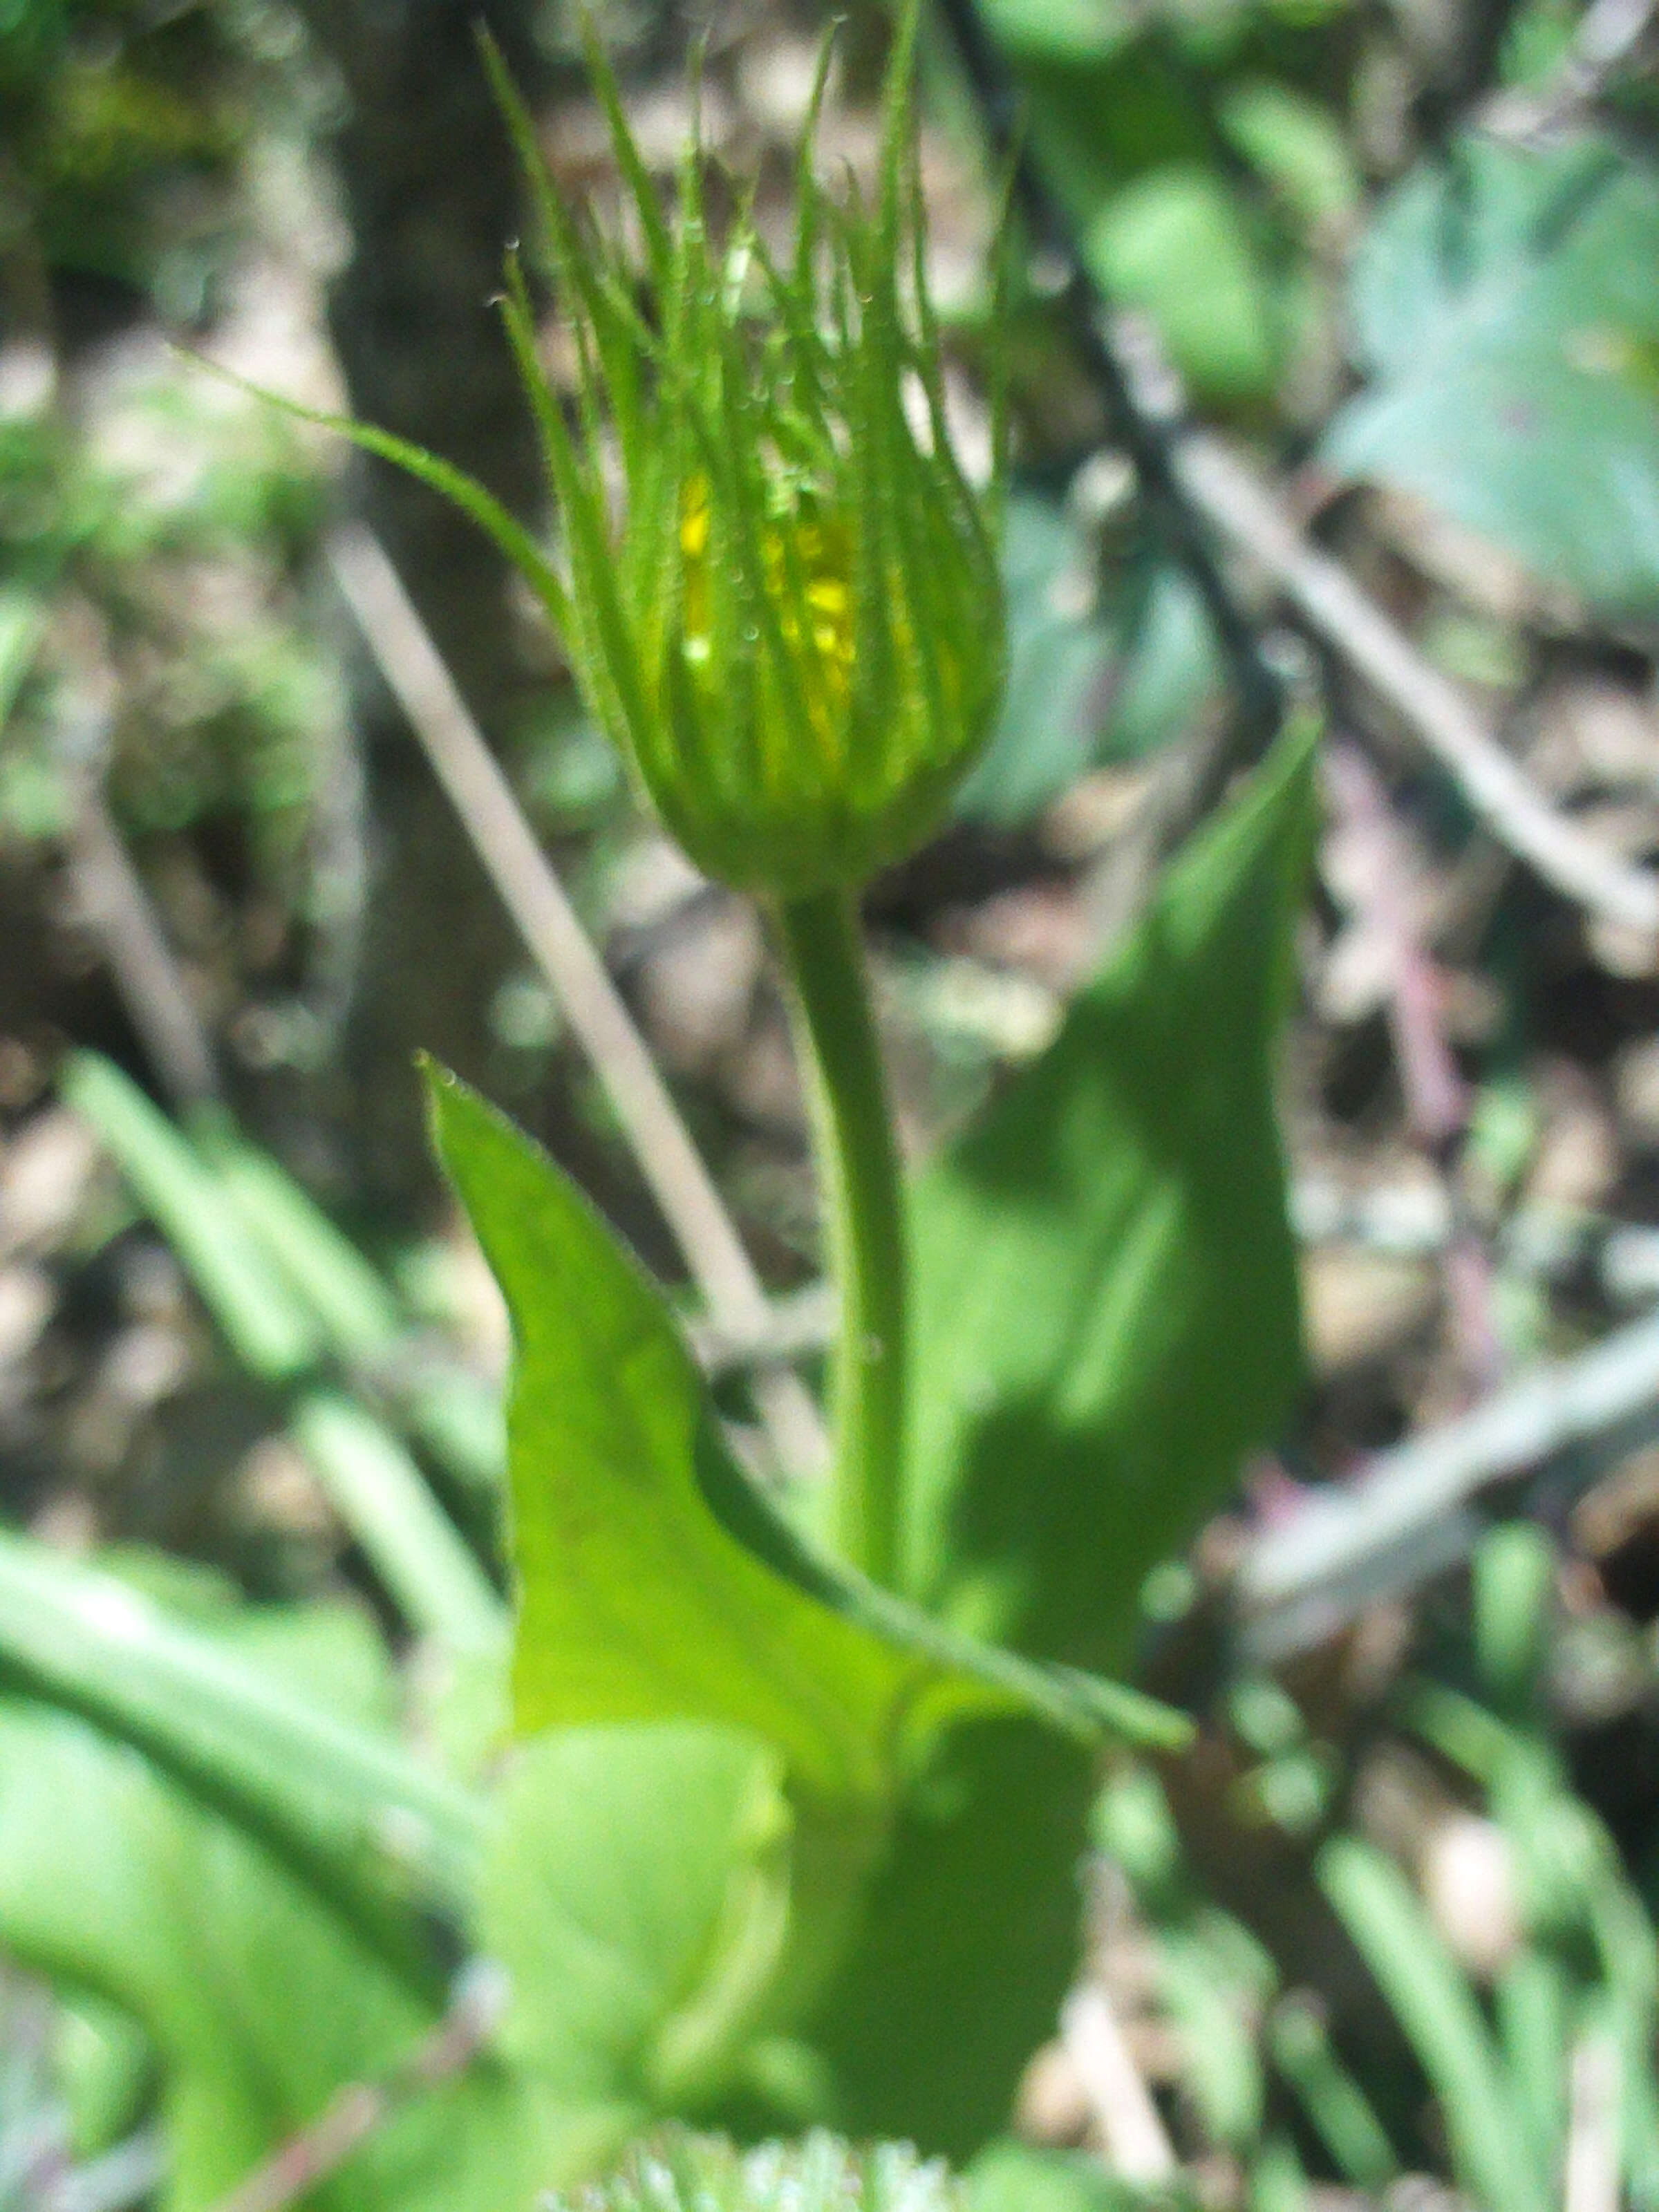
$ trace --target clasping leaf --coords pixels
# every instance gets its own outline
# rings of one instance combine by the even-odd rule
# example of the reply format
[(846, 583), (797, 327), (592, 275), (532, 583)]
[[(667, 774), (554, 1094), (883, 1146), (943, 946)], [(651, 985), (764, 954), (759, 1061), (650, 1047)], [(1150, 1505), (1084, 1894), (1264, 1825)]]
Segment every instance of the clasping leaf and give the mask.
[(1029, 1711), (1085, 1741), (1112, 1727), (1170, 1742), (1185, 1734), (1180, 1717), (1109, 1686), (979, 1647), (806, 1551), (731, 1458), (697, 1370), (662, 1297), (583, 1198), (538, 1148), (456, 1079), (434, 1073), (430, 1087), (435, 1139), (508, 1303), (516, 1346), (507, 1425), (518, 1619), (512, 1683), (517, 1732), (601, 1722), (699, 1720), (749, 1731), (781, 1755), (794, 1786), (819, 1801), (890, 1802), (945, 1724), (967, 1717)]

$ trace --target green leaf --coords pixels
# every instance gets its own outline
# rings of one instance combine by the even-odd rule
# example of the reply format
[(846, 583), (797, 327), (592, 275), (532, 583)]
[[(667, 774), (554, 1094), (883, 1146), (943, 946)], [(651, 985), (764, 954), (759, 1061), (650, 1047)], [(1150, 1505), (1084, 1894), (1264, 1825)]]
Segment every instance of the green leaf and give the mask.
[(122, 1071), (100, 1054), (82, 1050), (67, 1058), (58, 1085), (64, 1101), (88, 1121), (114, 1159), (141, 1206), (163, 1231), (239, 1359), (254, 1376), (274, 1385), (290, 1382), (311, 1366), (320, 1349), (320, 1336), (307, 1308), (236, 1218), (215, 1176), (185, 1138)]
[(289, 1431), (316, 1471), (325, 1492), (410, 1623), (463, 1651), (488, 1655), (499, 1651), (505, 1640), (505, 1611), (477, 1563), (428, 1487), (424, 1476), (401, 1441), (357, 1401), (337, 1391), (312, 1390), (295, 1402)]
[(436, 1143), (510, 1307), (516, 1353), (509, 1405), (509, 1463), (520, 1613), (513, 1684), (519, 1731), (611, 1720), (700, 1719), (744, 1729), (781, 1750), (805, 1782), (826, 1796), (881, 1796), (889, 1787), (899, 1708), (916, 1686), (915, 1666), (794, 1589), (721, 1526), (701, 1486), (723, 1454), (700, 1378), (659, 1294), (579, 1194), (528, 1141), (454, 1079), (434, 1079), (431, 1092)]
[(1294, 2142), (1288, 2135), (1274, 2131), (1261, 2140), (1250, 2161), (1248, 2201), (1251, 2212), (1310, 2212), (1315, 2201)]
[[(143, 2026), (159, 2057), (168, 2166), (167, 2212), (196, 2212), (216, 2203), (295, 2130), (313, 2122), (343, 2085), (401, 2063), (434, 2023), (436, 2009), (305, 1883), (250, 1836), (199, 1804), (148, 1761), (75, 1717), (8, 1698), (0, 1701), (0, 1942), (32, 1967), (100, 1996)], [(313, 2201), (333, 2212), (504, 2211), (527, 2202), (535, 2182), (528, 2112), (501, 2069), (487, 2065), (392, 2118)], [(335, 1607), (276, 1614), (222, 1613), (210, 1635), (226, 1662), (283, 1703), (328, 1698), (338, 1727), (368, 1731), (382, 1722), (390, 1689), (375, 1638), (362, 1617)]]
[(984, 13), (989, 28), (1007, 53), (1021, 61), (1075, 66), (1109, 58), (1136, 33), (1136, 13), (1121, 0), (985, 0)]
[[(1079, 1003), (1046, 1060), (1017, 1080), (980, 1129), (923, 1176), (915, 1194), (918, 1414), (909, 1512), (908, 1587), (972, 1628), (1068, 1657), (1124, 1656), (1138, 1584), (1159, 1554), (1192, 1533), (1231, 1476), (1240, 1451), (1279, 1420), (1297, 1374), (1297, 1300), (1268, 1078), (1309, 829), (1309, 745), (1293, 738), (1170, 874), (1137, 937)], [(851, 2125), (964, 2157), (1004, 2124), (1030, 2052), (1049, 2034), (1076, 1961), (1081, 1908), (1076, 1874), (1093, 1784), (1086, 1760), (1026, 1723), (965, 1729), (900, 1819), (869, 1899), (861, 1939), (814, 2024)]]
[(28, 677), (46, 629), (46, 610), (37, 594), (9, 583), (0, 588), (0, 734), (3, 733), (21, 690)]
[(1633, 612), (1659, 602), (1659, 178), (1608, 141), (1591, 137), (1532, 150), (1470, 135), (1458, 142), (1450, 161), (1423, 165), (1384, 203), (1356, 259), (1349, 304), (1369, 387), (1339, 412), (1322, 450), (1325, 463), (1346, 475), (1375, 477), (1411, 491), (1504, 548), (1541, 578), (1564, 584), (1601, 608)]
[(1331, 2155), (1343, 2178), (1353, 2187), (1379, 2195), (1396, 2176), (1398, 2168), (1390, 2142), (1368, 2096), (1337, 2053), (1318, 2008), (1293, 1997), (1279, 2005), (1269, 2024), (1269, 2044), (1277, 2068), (1297, 2095), (1305, 2116)]
[(1220, 102), (1220, 120), (1228, 137), (1274, 190), (1297, 221), (1308, 228), (1352, 222), (1361, 203), (1361, 185), (1340, 123), (1326, 107), (1291, 87), (1267, 79), (1232, 85)]
[(499, 2039), (505, 2053), (549, 2098), (548, 2179), (579, 2173), (653, 2122), (729, 2086), (764, 2010), (767, 1984), (787, 1932), (790, 1815), (779, 1790), (775, 1761), (748, 1739), (694, 1724), (653, 1724), (556, 1730), (520, 1749), (502, 1786), (499, 1823), (481, 1875), (477, 1924), (479, 1941), (510, 1972), (513, 2000)]
[(1029, 819), (1085, 771), (1104, 761), (1139, 758), (1183, 732), (1218, 689), (1222, 672), (1212, 632), (1198, 595), (1181, 574), (1166, 564), (1124, 578), (1115, 605), (1095, 605), (1097, 551), (1089, 537), (1056, 502), (1031, 494), (1013, 494), (1007, 501), (1002, 556), (1010, 640), (1010, 669), (1001, 714), (991, 743), (956, 794), (953, 811), (961, 817), (1005, 825)]
[(1006, 504), (1002, 558), (1009, 632), (1009, 669), (1001, 711), (989, 744), (956, 794), (952, 810), (960, 817), (1003, 823), (1021, 821), (1038, 811), (1093, 763), (1115, 653), (1112, 631), (1094, 605), (1095, 582), (1089, 540), (1054, 501), (1016, 492)]
[(1157, 323), (1176, 367), (1195, 389), (1215, 399), (1249, 398), (1269, 392), (1276, 378), (1279, 349), (1272, 294), (1249, 234), (1236, 193), (1214, 173), (1196, 164), (1172, 163), (1134, 180), (1103, 206), (1085, 239), (1085, 254), (1113, 298), (1144, 309)]
[(1173, 2030), (1179, 2084), (1208, 2141), (1243, 2154), (1261, 2137), (1265, 2084), (1255, 2027), (1277, 1982), (1272, 1958), (1240, 1920), (1206, 1902), (1185, 1862), (1180, 1832), (1162, 1782), (1150, 1767), (1135, 1761), (1119, 1765), (1097, 1797), (1090, 1819), (1093, 1841), (1126, 1875), (1147, 1929), (1161, 2006)]
[(70, 2149), (76, 2161), (95, 2158), (112, 2148), (140, 2125), (152, 2100), (156, 2075), (155, 2053), (142, 2027), (130, 2014), (82, 1989), (70, 1997), (60, 1996), (52, 2037), (52, 2072), (65, 2108)]
[(1253, 1947), (1239, 1924), (1219, 1912), (1200, 1908), (1155, 1935), (1159, 1990), (1180, 2047), (1181, 2079), (1208, 2140), (1243, 2153), (1260, 2137), (1264, 2108), (1263, 2070), (1256, 2043), (1255, 2015), (1272, 1980), (1271, 1966), (1251, 1954)]
[(1293, 734), (1170, 871), (1133, 936), (1074, 1005), (1054, 1045), (1017, 1079), (981, 1124), (922, 1177), (915, 1193), (917, 1395), (906, 1588), (973, 1632), (1082, 1664), (1121, 1663), (1140, 1580), (1156, 1561), (1189, 1540), (1226, 1490), (1246, 1449), (1273, 1437), (1299, 1380), (1298, 1301), (1271, 1083), (1274, 1039), (1285, 1002), (1310, 830), (1310, 744)]
[(838, 2120), (860, 2135), (903, 2135), (930, 2152), (965, 2159), (1009, 2124), (1016, 2088), (1034, 2050), (1053, 2035), (1060, 2002), (1077, 1968), (1082, 1905), (1078, 1875), (1094, 1778), (1078, 1748), (1027, 1723), (1002, 1723), (963, 1729), (941, 1752), (928, 1787), (901, 1809), (886, 1856), (871, 1887), (857, 1945), (810, 2027), (833, 2071)]
[(204, 1115), (191, 1131), (197, 1151), (231, 1200), (241, 1223), (306, 1308), (336, 1358), (350, 1370), (366, 1370), (380, 1391), (392, 1398), (404, 1421), (452, 1474), (493, 1497), (501, 1485), (503, 1450), (498, 1395), (458, 1362), (446, 1362), (422, 1342), (416, 1358), (412, 1323), (398, 1297), (368, 1260), (271, 1155), (243, 1138), (228, 1117)]
[(1200, 594), (1185, 573), (1166, 562), (1153, 570), (1137, 608), (1123, 666), (1118, 677), (1100, 756), (1103, 760), (1139, 760), (1192, 729), (1200, 714), (1217, 703), (1224, 686), (1224, 669), (1214, 630)]
[(612, 1720), (700, 1720), (748, 1731), (781, 1753), (796, 1780), (821, 1800), (885, 1803), (944, 1724), (975, 1714), (1030, 1711), (1085, 1739), (1112, 1725), (1181, 1734), (1180, 1718), (1105, 1686), (980, 1648), (808, 1553), (768, 1506), (726, 1452), (701, 1377), (660, 1295), (575, 1188), (532, 1143), (456, 1079), (434, 1074), (430, 1085), (435, 1139), (508, 1304), (516, 1346), (509, 1410), (509, 1460), (519, 1603), (514, 1697), (519, 1732)]
[(396, 1351), (409, 1326), (398, 1300), (374, 1268), (271, 1156), (243, 1137), (228, 1115), (211, 1115), (191, 1127), (197, 1150), (222, 1189), (229, 1194), (241, 1224), (278, 1268), (342, 1361), (368, 1364), (383, 1361)]

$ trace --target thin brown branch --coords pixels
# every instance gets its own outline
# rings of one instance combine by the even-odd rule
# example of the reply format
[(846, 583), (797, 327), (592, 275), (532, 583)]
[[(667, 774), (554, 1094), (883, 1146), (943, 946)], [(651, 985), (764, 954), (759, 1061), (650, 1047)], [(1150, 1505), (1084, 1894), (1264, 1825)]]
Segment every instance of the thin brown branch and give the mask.
[(143, 1044), (150, 1066), (177, 1109), (185, 1113), (218, 1097), (219, 1085), (212, 1048), (154, 907), (106, 807), (97, 773), (90, 769), (79, 779), (76, 808), (68, 842), (75, 894), (83, 921), (98, 940), (128, 1016)]
[(747, 1367), (789, 1362), (825, 1351), (834, 1340), (838, 1304), (831, 1284), (818, 1279), (769, 1301), (766, 1328), (760, 1335), (745, 1337), (722, 1328), (707, 1316), (696, 1318), (688, 1325), (687, 1334), (694, 1353), (707, 1374), (714, 1378)]
[(1322, 752), (1322, 783), (1337, 828), (1349, 847), (1347, 873), (1352, 877), (1338, 894), (1351, 900), (1360, 924), (1380, 945), (1386, 965), (1386, 1001), (1390, 1036), (1411, 1134), (1431, 1152), (1440, 1153), (1463, 1127), (1469, 1109), (1467, 1091), (1441, 1027), (1442, 977), (1419, 933), (1413, 903), (1413, 857), (1375, 770), (1354, 744), (1334, 738)]
[[(383, 549), (367, 529), (350, 526), (334, 533), (327, 549), (331, 568), (378, 665), (462, 822), (474, 848), (601, 1079), (653, 1196), (718, 1328), (739, 1341), (764, 1340), (772, 1320), (763, 1287), (647, 1046)], [(756, 1373), (751, 1388), (778, 1460), (790, 1472), (811, 1471), (822, 1465), (826, 1449), (817, 1412), (799, 1379), (780, 1367)]]
[(1452, 776), (1469, 805), (1493, 836), (1559, 891), (1606, 922), (1636, 934), (1659, 953), (1659, 877), (1622, 861), (1547, 802), (1451, 683), (1431, 665), (1336, 561), (1308, 544), (1251, 468), (1211, 435), (1189, 431), (1176, 443), (1175, 468), (1188, 497), (1222, 535), (1261, 567), (1310, 628), (1401, 714)]
[(500, 2017), (506, 1995), (505, 1978), (499, 1970), (477, 1960), (460, 1976), (453, 2002), (442, 2019), (400, 2066), (379, 2077), (347, 2085), (338, 2091), (317, 2120), (289, 2138), (217, 2205), (217, 2212), (284, 2212), (333, 2174), (386, 2123), (411, 2102), (463, 2074), (484, 2045)]
[(1578, 1486), (1615, 1456), (1651, 1439), (1659, 1424), (1659, 1311), (1655, 1311), (1572, 1358), (1539, 1367), (1469, 1413), (1376, 1456), (1352, 1486), (1310, 1498), (1294, 1516), (1258, 1534), (1240, 1566), (1232, 1594), (1252, 1656), (1268, 1662), (1323, 1640), (1364, 1607), (1414, 1585), (1468, 1554), (1483, 1523), (1475, 1508), (1484, 1491), (1548, 1468), (1570, 1465)]
[[(1324, 747), (1322, 763), (1326, 796), (1346, 848), (1345, 892), (1358, 922), (1383, 955), (1388, 1023), (1410, 1133), (1445, 1170), (1455, 1170), (1455, 1155), (1468, 1121), (1469, 1097), (1442, 1026), (1445, 979), (1422, 937), (1412, 891), (1414, 857), (1378, 775), (1357, 745), (1338, 738)], [(1501, 1358), (1492, 1313), (1492, 1268), (1484, 1238), (1455, 1194), (1460, 1186), (1451, 1173), (1455, 1233), (1444, 1256), (1444, 1281), (1454, 1340), (1468, 1377), (1480, 1388), (1492, 1388), (1501, 1373)]]
[(1064, 2046), (1089, 2103), (1109, 2167), (1132, 2185), (1155, 2185), (1168, 2181), (1177, 2171), (1175, 2154), (1163, 2120), (1130, 2051), (1104, 1990), (1091, 1982), (1073, 1991), (1061, 2011), (1061, 2033)]

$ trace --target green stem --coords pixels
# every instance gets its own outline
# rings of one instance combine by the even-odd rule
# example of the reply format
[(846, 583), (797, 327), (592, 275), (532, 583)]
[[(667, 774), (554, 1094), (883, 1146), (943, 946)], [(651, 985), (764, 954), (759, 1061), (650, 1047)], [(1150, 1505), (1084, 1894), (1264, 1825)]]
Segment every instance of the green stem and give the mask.
[(856, 901), (851, 894), (830, 890), (781, 906), (781, 934), (796, 996), (799, 1032), (811, 1076), (814, 1128), (828, 1213), (830, 1257), (842, 1307), (833, 1377), (836, 1443), (834, 1534), (846, 1559), (888, 1587), (895, 1581), (907, 1394), (907, 1250), (899, 1166), (872, 1009)]

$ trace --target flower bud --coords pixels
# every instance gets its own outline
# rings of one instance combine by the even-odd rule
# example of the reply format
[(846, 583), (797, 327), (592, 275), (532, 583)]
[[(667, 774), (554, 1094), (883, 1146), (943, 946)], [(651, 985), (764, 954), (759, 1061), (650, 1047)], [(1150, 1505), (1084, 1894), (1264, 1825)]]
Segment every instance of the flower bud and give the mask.
[(718, 249), (709, 240), (697, 148), (687, 155), (672, 218), (657, 206), (602, 61), (592, 57), (645, 252), (644, 276), (595, 225), (568, 217), (533, 154), (528, 127), (507, 87), (501, 93), (536, 184), (578, 365), (578, 420), (571, 428), (537, 362), (527, 298), (515, 271), (505, 313), (540, 427), (563, 535), (556, 613), (586, 699), (668, 828), (704, 872), (744, 889), (787, 899), (861, 882), (925, 840), (993, 724), (1006, 660), (1002, 599), (991, 520), (955, 456), (945, 422), (939, 336), (921, 282), (921, 209), (908, 105), (915, 9), (909, 9), (889, 78), (880, 179), (868, 204), (854, 186), (832, 201), (813, 176), (810, 127), (800, 164), (796, 241), (787, 269), (770, 259), (745, 210)]

